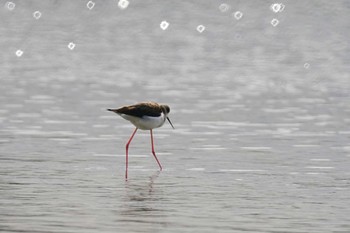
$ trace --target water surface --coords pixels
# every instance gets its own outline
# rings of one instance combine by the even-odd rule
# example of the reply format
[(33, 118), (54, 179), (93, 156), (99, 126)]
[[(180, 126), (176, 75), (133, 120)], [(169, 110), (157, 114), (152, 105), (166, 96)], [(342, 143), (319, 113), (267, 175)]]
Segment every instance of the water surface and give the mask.
[[(255, 232), (349, 232), (350, 161), (349, 38), (350, 6), (347, 1), (305, 1), (284, 2), (285, 9), (275, 14), (270, 8), (271, 2), (250, 1), (246, 2), (184, 1), (131, 1), (127, 9), (121, 10), (115, 1), (96, 2), (90, 11), (84, 2), (66, 1), (17, 1), (14, 10), (7, 9), (5, 1), (0, 12), (0, 46), (1, 50), (0, 91), (0, 231), (5, 232)], [(167, 124), (154, 131), (156, 151), (164, 169), (160, 173), (151, 153), (149, 131), (139, 131), (131, 144), (129, 181), (124, 181), (125, 144), (133, 129), (131, 124), (105, 109), (149, 100), (165, 103), (171, 107), (170, 117), (176, 129)], [(160, 29), (160, 23), (165, 20), (170, 23), (166, 30)], [(238, 21), (234, 16), (238, 10), (244, 15)], [(32, 18), (35, 11), (41, 11), (40, 19)], [(198, 25), (206, 26), (202, 34), (196, 30)], [(275, 18), (280, 22), (275, 28), (270, 22)], [(227, 11), (219, 6), (225, 2), (229, 7)], [(69, 43), (76, 44), (72, 50), (68, 48)], [(15, 56), (18, 50), (24, 53), (20, 56)]]

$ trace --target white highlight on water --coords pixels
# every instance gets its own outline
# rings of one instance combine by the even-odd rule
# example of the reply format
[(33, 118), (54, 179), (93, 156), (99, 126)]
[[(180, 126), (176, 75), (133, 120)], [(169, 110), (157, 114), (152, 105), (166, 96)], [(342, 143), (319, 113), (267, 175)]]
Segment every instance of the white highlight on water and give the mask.
[(284, 10), (285, 6), (284, 4), (280, 3), (275, 3), (271, 5), (270, 8), (274, 13), (282, 12)]
[(199, 25), (197, 26), (197, 30), (200, 34), (201, 33), (205, 30), (205, 26), (201, 25)]
[(293, 147), (305, 148), (314, 147), (320, 147), (320, 145), (312, 144), (294, 144)]
[(11, 11), (14, 10), (15, 6), (15, 3), (11, 2), (7, 2), (6, 5), (7, 9)]
[(279, 24), (279, 20), (275, 18), (271, 20), (271, 25), (275, 27)]
[(190, 168), (186, 170), (190, 171), (203, 171), (206, 169), (204, 168)]
[(311, 66), (310, 65), (309, 63), (305, 63), (304, 66), (305, 69), (307, 69)]
[(239, 148), (243, 150), (256, 151), (265, 151), (273, 149), (270, 147), (266, 147), (262, 146), (258, 147), (260, 146), (252, 146), (250, 147), (241, 147)]
[(40, 11), (36, 11), (33, 13), (33, 17), (36, 19), (39, 19), (41, 16), (42, 15)]
[(236, 172), (241, 173), (260, 172), (266, 172), (266, 170), (254, 169), (219, 169), (220, 172)]
[(324, 162), (328, 162), (332, 160), (329, 159), (315, 158), (309, 160), (311, 161)]
[(223, 3), (219, 6), (219, 10), (224, 13), (225, 12), (226, 12), (230, 9), (230, 5), (226, 4), (227, 3)]
[(15, 54), (16, 54), (17, 57), (21, 57), (22, 56), (24, 52), (21, 50), (17, 50)]
[(127, 0), (119, 0), (118, 5), (119, 8), (123, 10), (127, 8), (129, 4), (129, 1)]
[(68, 45), (68, 47), (71, 51), (72, 50), (74, 49), (76, 45), (72, 42), (71, 41)]
[(169, 24), (167, 21), (163, 21), (160, 23), (160, 27), (162, 30), (166, 30), (168, 28)]
[(308, 166), (304, 168), (313, 169), (334, 169), (334, 167), (326, 167), (312, 166)]
[(243, 13), (239, 11), (237, 11), (234, 13), (233, 14), (236, 20), (240, 20), (243, 16)]
[(95, 5), (96, 4), (92, 1), (89, 1), (86, 6), (88, 6), (86, 7), (90, 10), (92, 10)]

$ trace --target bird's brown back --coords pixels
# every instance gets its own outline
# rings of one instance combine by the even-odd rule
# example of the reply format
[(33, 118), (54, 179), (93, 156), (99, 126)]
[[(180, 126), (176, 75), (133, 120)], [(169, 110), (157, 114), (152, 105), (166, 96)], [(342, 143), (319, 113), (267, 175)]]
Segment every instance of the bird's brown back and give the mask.
[(124, 106), (120, 108), (116, 109), (107, 109), (114, 112), (118, 114), (124, 114), (137, 117), (142, 117), (146, 115), (148, 116), (157, 117), (161, 115), (162, 111), (162, 109), (159, 104), (152, 102), (143, 102), (145, 103), (140, 103), (133, 105), (128, 106)]

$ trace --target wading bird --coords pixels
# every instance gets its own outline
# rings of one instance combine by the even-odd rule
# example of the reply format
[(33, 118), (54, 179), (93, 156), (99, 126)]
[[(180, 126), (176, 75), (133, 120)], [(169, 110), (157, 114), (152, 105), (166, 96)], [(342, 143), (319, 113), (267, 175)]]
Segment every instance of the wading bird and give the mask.
[(164, 124), (165, 120), (169, 120), (168, 121), (174, 130), (174, 128), (168, 116), (170, 109), (168, 105), (163, 105), (153, 102), (145, 102), (139, 103), (134, 105), (126, 106), (116, 109), (108, 109), (106, 110), (114, 112), (132, 123), (136, 127), (131, 136), (127, 142), (126, 147), (126, 166), (125, 177), (127, 180), (128, 174), (128, 153), (129, 145), (131, 142), (138, 129), (145, 130), (150, 130), (152, 153), (159, 166), (160, 170), (162, 170), (162, 167), (155, 153), (154, 146), (153, 134), (152, 129), (160, 127)]

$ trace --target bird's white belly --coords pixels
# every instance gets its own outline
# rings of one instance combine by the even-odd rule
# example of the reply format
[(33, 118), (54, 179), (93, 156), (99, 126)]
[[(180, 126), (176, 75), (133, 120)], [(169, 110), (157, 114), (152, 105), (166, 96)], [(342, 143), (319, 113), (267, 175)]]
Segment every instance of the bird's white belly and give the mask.
[(129, 121), (138, 128), (144, 130), (148, 130), (160, 127), (164, 124), (165, 120), (163, 113), (158, 117), (145, 116), (141, 118), (123, 114), (120, 115), (125, 119)]

